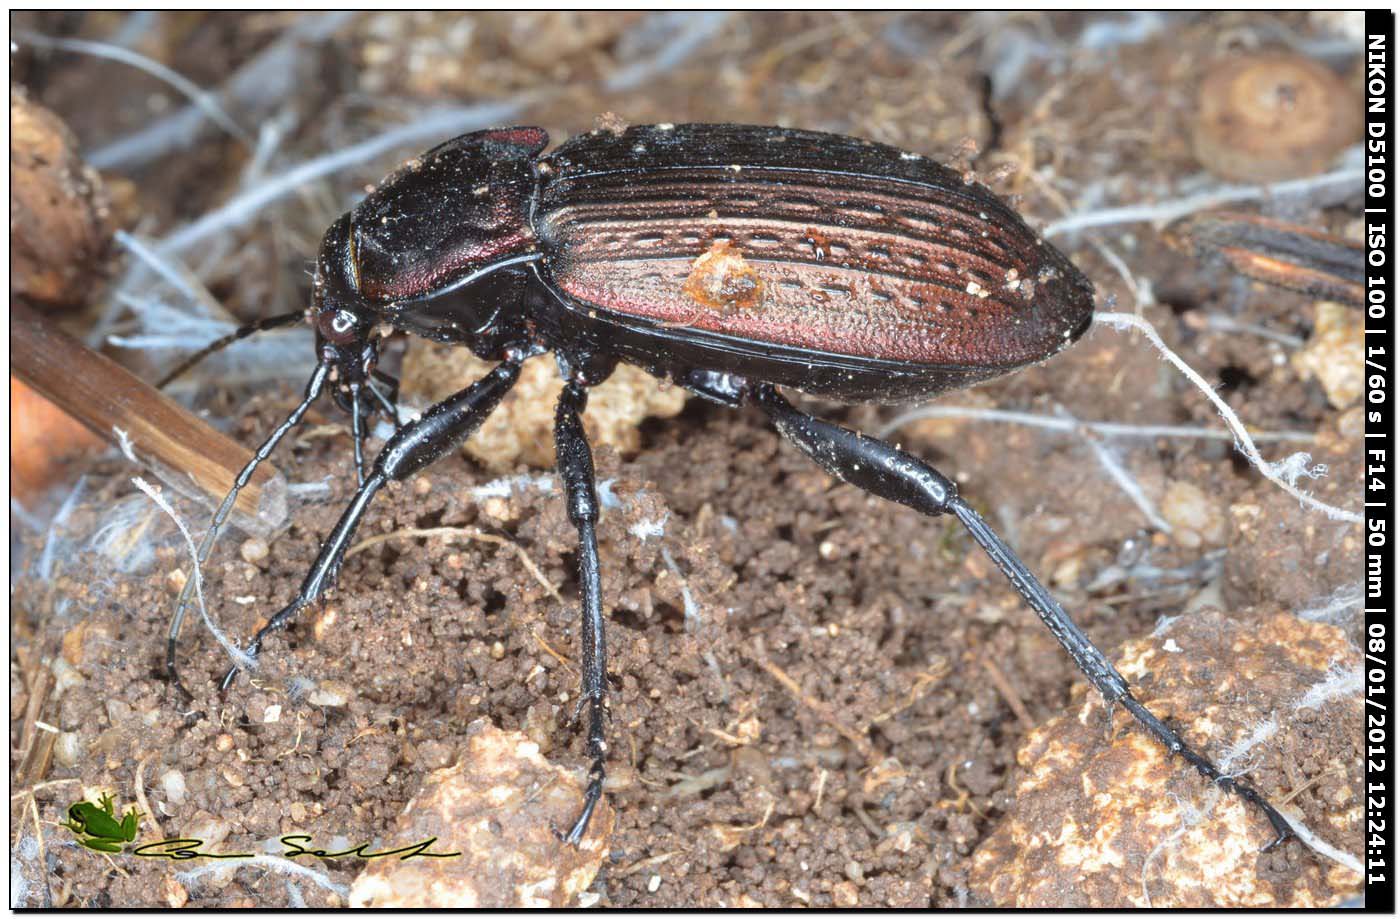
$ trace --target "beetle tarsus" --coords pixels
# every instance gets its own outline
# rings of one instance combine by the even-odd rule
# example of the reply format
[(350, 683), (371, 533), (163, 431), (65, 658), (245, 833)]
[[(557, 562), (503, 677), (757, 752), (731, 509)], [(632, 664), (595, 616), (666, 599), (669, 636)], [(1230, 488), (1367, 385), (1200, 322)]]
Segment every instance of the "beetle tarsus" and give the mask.
[(589, 775), (589, 781), (584, 794), (584, 803), (578, 817), (567, 834), (556, 834), (566, 844), (577, 846), (585, 835), (595, 809), (602, 797), (605, 774), (604, 758), (600, 756), (591, 763)]
[(1266, 849), (1277, 845), (1295, 833), (1285, 818), (1252, 787), (1222, 773), (1211, 761), (1188, 745), (1178, 733), (1146, 709), (1131, 693), (1126, 680), (1074, 622), (1064, 609), (972, 507), (959, 497), (954, 483), (925, 462), (889, 444), (798, 411), (770, 385), (754, 386), (751, 397), (771, 417), (780, 433), (831, 474), (878, 497), (904, 504), (930, 516), (952, 514), (957, 518), (1056, 637), (1094, 687), (1108, 699), (1121, 705), (1171, 753), (1179, 755), (1215, 784), (1262, 809), (1278, 836)]
[[(270, 633), (286, 627), (311, 600), (306, 599), (304, 585), (303, 594), (268, 620), (256, 633), (243, 652), (249, 659), (255, 659), (260, 652), (264, 640)], [(219, 685), (220, 692), (226, 692), (233, 684), (241, 667), (236, 663), (226, 673)]]
[(1210, 760), (1186, 744), (1178, 732), (1153, 714), (1129, 692), (1117, 700), (1142, 725), (1168, 749), (1169, 753), (1179, 755), (1201, 775), (1228, 792), (1233, 793), (1256, 806), (1266, 815), (1277, 836), (1262, 850), (1267, 852), (1297, 834), (1285, 817), (1251, 786), (1242, 782), (1236, 777), (1223, 774)]

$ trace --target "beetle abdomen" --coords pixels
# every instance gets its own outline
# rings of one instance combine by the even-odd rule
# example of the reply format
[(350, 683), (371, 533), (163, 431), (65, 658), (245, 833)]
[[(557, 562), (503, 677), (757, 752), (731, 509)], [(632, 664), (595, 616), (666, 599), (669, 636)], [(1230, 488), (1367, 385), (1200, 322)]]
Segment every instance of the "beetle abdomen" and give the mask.
[(555, 284), (575, 301), (669, 326), (694, 328), (744, 339), (861, 357), (935, 365), (1014, 367), (1043, 358), (1068, 343), (1085, 327), (1091, 307), (1092, 286), (1056, 249), (1044, 243), (998, 198), (941, 166), (888, 147), (831, 135), (737, 126), (656, 126), (573, 139), (549, 159), (537, 220)]

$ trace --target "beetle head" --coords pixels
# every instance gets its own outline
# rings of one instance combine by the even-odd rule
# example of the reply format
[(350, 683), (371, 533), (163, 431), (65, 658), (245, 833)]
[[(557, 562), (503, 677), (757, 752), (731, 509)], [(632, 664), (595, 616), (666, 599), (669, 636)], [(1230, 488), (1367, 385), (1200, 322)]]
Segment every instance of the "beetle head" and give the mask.
[(324, 237), (316, 266), (311, 317), (316, 333), (318, 358), (333, 368), (338, 398), (351, 386), (363, 383), (376, 366), (378, 345), (374, 331), (378, 318), (377, 312), (365, 301), (358, 289), (354, 249), (351, 243), (349, 214), (334, 223)]

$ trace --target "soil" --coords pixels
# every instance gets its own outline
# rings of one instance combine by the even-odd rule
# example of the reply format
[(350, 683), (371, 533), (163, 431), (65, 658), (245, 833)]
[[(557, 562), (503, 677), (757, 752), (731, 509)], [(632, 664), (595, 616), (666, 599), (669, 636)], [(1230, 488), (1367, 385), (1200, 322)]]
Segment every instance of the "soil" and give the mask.
[[(970, 882), (974, 853), (1007, 818), (1024, 771), (1016, 756), (1032, 729), (1078, 705), (1074, 664), (955, 522), (922, 517), (836, 482), (779, 439), (758, 414), (690, 401), (678, 417), (644, 421), (635, 455), (599, 448), (594, 459), (611, 496), (599, 527), (612, 696), (610, 792), (615, 822), (602, 868), (582, 902), (608, 906), (950, 906), (982, 901)], [(57, 823), (80, 794), (106, 788), (150, 815), (165, 835), (200, 836), (216, 851), (253, 851), (294, 830), (345, 847), (382, 839), (431, 771), (454, 764), (476, 719), (526, 734), (552, 763), (583, 770), (583, 740), (571, 721), (578, 685), (575, 537), (547, 471), (516, 464), (506, 478), (455, 453), (412, 481), (384, 489), (358, 537), (379, 540), (349, 557), (329, 598), (265, 644), (258, 673), (217, 692), (228, 658), (197, 620), (187, 624), (180, 659), (199, 717), (186, 716), (161, 677), (167, 619), (189, 561), (182, 539), (130, 482), (131, 469), (112, 454), (91, 459), (79, 501), (52, 530), (15, 528), (11, 627), (12, 790), (37, 789), (13, 808), (12, 840), (20, 873), (16, 905), (269, 907), (343, 905), (342, 893), (256, 865), (177, 878), (181, 865), (82, 850)], [(360, 16), (308, 55), (328, 76), (286, 106), (325, 114), (294, 137), (301, 156), (372, 133), (350, 117), (360, 105), (388, 125), (384, 99), (476, 101), (541, 86), (565, 87), (511, 120), (547, 125), (557, 141), (608, 110), (634, 121), (772, 121), (859, 134), (948, 159), (966, 136), (983, 145), (977, 170), (1016, 165), (1002, 189), (1040, 223), (1096, 201), (1144, 201), (1200, 174), (1183, 134), (1195, 62), (1285, 35), (1323, 42), (1330, 23), (1297, 15), (1232, 14), (1180, 19), (1106, 51), (1081, 44), (1090, 26), (1129, 28), (1121, 16), (730, 16), (685, 61), (628, 89), (599, 85), (623, 65), (669, 46), (654, 17), (533, 13), (455, 19), (459, 37), (433, 16)], [(1266, 483), (1223, 442), (1165, 437), (1108, 442), (1151, 501), (1186, 493), (1208, 522), (1177, 538), (1159, 531), (1111, 480), (1085, 438), (984, 420), (942, 419), (909, 423), (894, 438), (946, 471), (1108, 654), (1189, 608), (1317, 610), (1359, 584), (1357, 530), (1310, 513)], [(1270, 459), (1303, 448), (1331, 466), (1316, 494), (1351, 509), (1361, 477), (1357, 410), (1333, 407), (1317, 380), (1299, 375), (1281, 341), (1203, 329), (1192, 317), (1216, 315), (1306, 338), (1314, 311), (1301, 295), (1245, 284), (1168, 246), (1154, 227), (1135, 225), (1104, 237), (1152, 291), (1141, 311), (1255, 430), (1317, 433), (1313, 443), (1264, 445)], [(228, 535), (204, 571), (211, 615), (238, 640), (287, 603), (355, 487), (343, 417), (326, 403), (274, 458), (302, 499), (287, 530), (267, 544)], [(1221, 430), (1215, 411), (1137, 337), (1101, 329), (1053, 360), (939, 403)], [(234, 267), (208, 267), (207, 284), (245, 318), (290, 308), (268, 296), (302, 297), (317, 228), (388, 162), (326, 182), (246, 235), (238, 263), (269, 265), (256, 282)], [(71, 56), (21, 60), (36, 98), (65, 117), (88, 149), (131, 131), (152, 87), (119, 91), (104, 65)], [(214, 87), (294, 20), (163, 14), (139, 46), (199, 82)], [(1350, 725), (1310, 723), (1259, 747), (1256, 784), (1343, 850), (1361, 848), (1336, 817), (1338, 781), (1298, 782), (1284, 759), (1350, 747)], [(214, 206), (232, 190), (245, 156), (227, 138), (209, 133), (177, 167), (132, 171), (148, 221), (167, 229)], [(298, 390), (204, 391), (199, 406), (253, 446), (290, 411)], [(1066, 243), (1067, 252), (1122, 309), (1133, 309), (1133, 290), (1089, 243)], [(1318, 857), (1293, 842), (1286, 857), (1259, 856), (1276, 888), (1315, 874)], [(802, 401), (810, 410), (873, 432), (899, 409)], [(96, 16), (86, 21), (20, 16), (28, 27), (102, 38), (121, 22)], [(1311, 207), (1292, 216), (1320, 229), (1348, 232), (1348, 209)], [(345, 889), (363, 865), (330, 858), (312, 866)], [(1333, 617), (1354, 642), (1356, 608), (1343, 603)], [(1360, 759), (1345, 783), (1360, 797)], [(202, 510), (176, 504), (197, 529)], [(460, 67), (464, 46), (482, 66)]]

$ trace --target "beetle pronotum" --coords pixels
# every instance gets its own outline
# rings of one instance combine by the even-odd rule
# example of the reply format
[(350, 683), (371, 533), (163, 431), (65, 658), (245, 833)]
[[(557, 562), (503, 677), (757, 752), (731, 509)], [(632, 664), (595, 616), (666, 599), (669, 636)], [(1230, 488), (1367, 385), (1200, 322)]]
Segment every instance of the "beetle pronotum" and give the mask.
[[(624, 360), (727, 406), (757, 405), (781, 434), (838, 479), (926, 514), (955, 516), (1052, 632), (1093, 685), (1204, 776), (1262, 808), (1281, 842), (1294, 833), (1287, 820), (1250, 786), (1222, 772), (1134, 698), (1126, 681), (1022, 562), (936, 469), (894, 446), (800, 412), (776, 390), (781, 385), (846, 401), (897, 401), (935, 396), (1045, 359), (1077, 340), (1091, 322), (1093, 287), (1085, 277), (990, 191), (920, 156), (855, 138), (770, 127), (664, 124), (582, 134), (543, 156), (548, 137), (540, 128), (514, 127), (462, 135), (410, 161), (326, 231), (317, 262), (310, 315), (317, 332), (317, 363), (299, 405), (262, 445), (216, 514), (199, 554), (205, 558), (239, 490), (327, 387), (351, 417), (359, 486), (294, 599), (257, 631), (246, 651), (255, 656), (268, 633), (284, 627), (327, 589), (373, 496), (388, 482), (405, 479), (454, 449), (498, 406), (527, 359), (553, 351), (565, 381), (555, 420), (557, 466), (578, 540), (582, 623), (582, 694), (590, 768), (583, 808), (565, 839), (580, 840), (604, 788), (607, 685), (593, 460), (581, 421), (590, 390)], [(395, 420), (393, 382), (376, 370), (379, 326), (462, 345), (499, 364), (485, 377), (399, 428), (366, 471), (362, 448), (366, 415), (382, 410)], [(166, 662), (174, 684), (176, 639), (190, 594), (188, 584), (172, 620)]]

